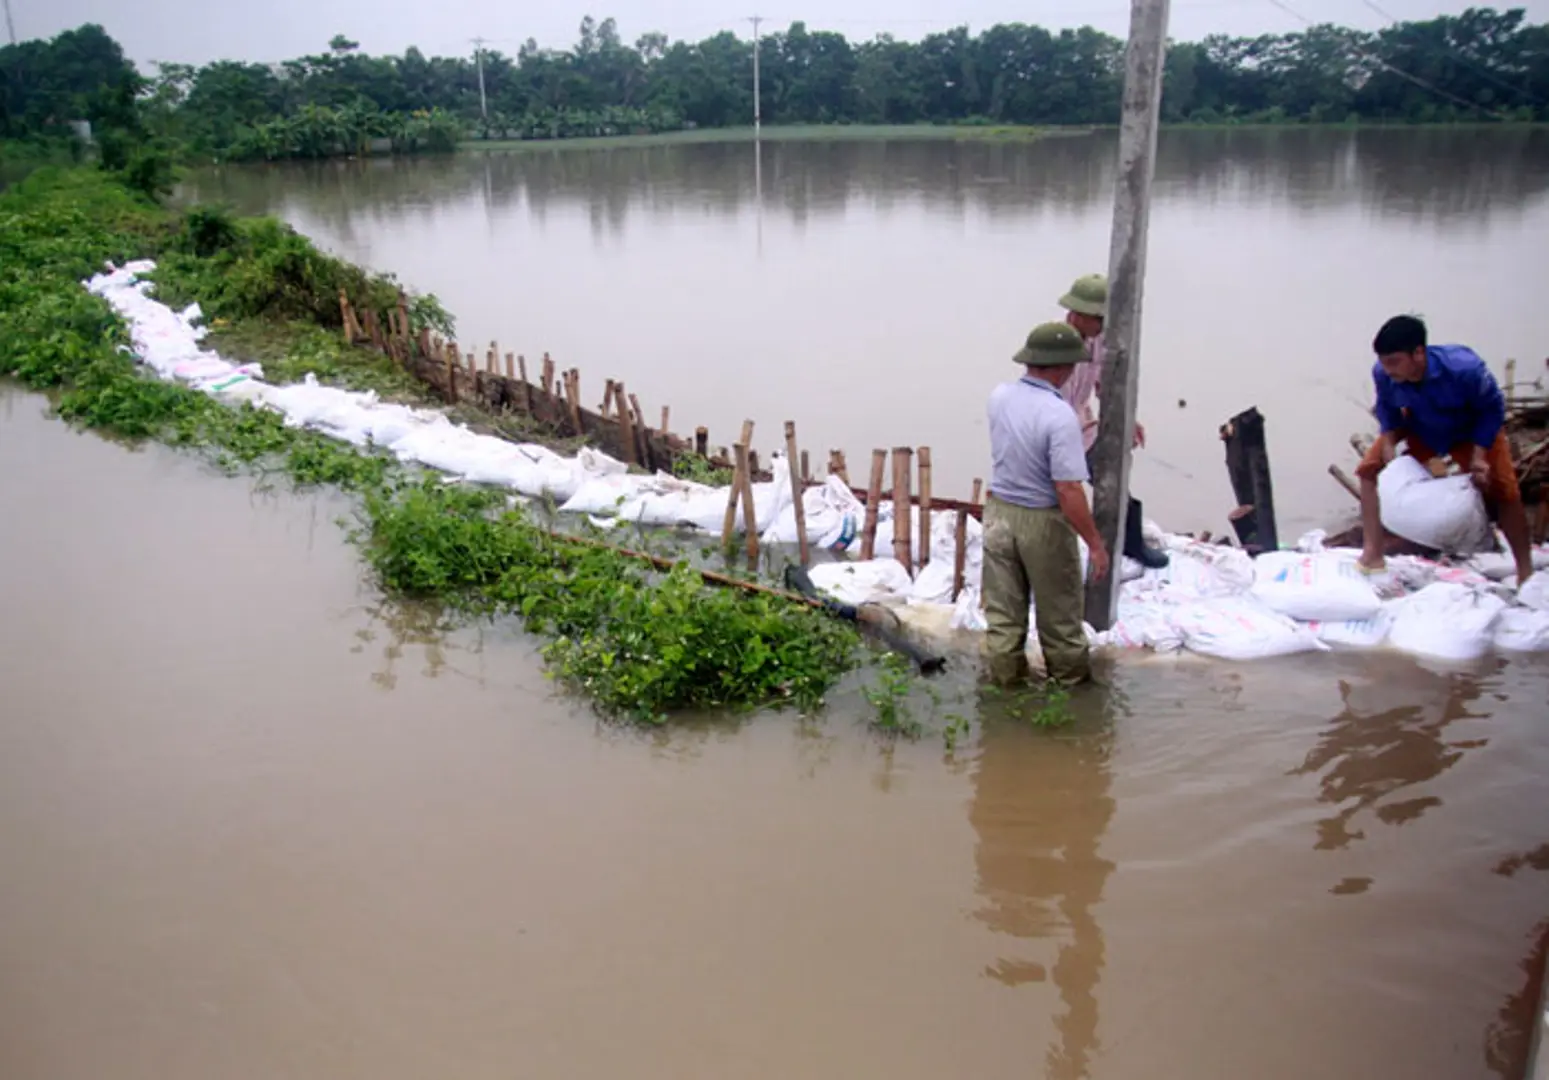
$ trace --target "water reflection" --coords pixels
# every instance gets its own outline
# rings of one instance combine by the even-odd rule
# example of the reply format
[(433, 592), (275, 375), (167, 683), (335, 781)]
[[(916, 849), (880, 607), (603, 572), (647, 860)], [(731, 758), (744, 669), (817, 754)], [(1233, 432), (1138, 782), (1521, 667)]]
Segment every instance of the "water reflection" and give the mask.
[[(358, 224), (379, 226), (412, 219), (432, 224), (451, 201), (478, 200), (487, 214), (525, 212), (541, 225), (550, 209), (584, 208), (598, 243), (620, 239), (631, 216), (691, 213), (728, 219), (751, 207), (780, 211), (798, 231), (815, 217), (839, 217), (859, 209), (886, 215), (902, 205), (920, 206), (936, 217), (960, 217), (971, 210), (995, 218), (1041, 213), (1076, 216), (1107, 207), (1113, 182), (1114, 141), (1106, 135), (1052, 137), (1038, 142), (856, 141), (780, 142), (740, 143), (568, 150), (557, 147), (419, 159), (217, 168), (192, 177), (187, 190), (201, 198), (229, 201), (244, 209), (299, 213), (315, 219), (349, 243)], [(1159, 149), (1156, 203), (1285, 205), (1300, 210), (1351, 209), (1449, 228), (1477, 228), (1495, 218), (1519, 214), (1549, 189), (1549, 131), (1535, 129), (1339, 130), (1289, 129), (1167, 131)]]
[[(1004, 698), (987, 698), (981, 703), (982, 749), (973, 778), (969, 820), (977, 836), (975, 851), (978, 892), (985, 902), (975, 915), (993, 930), (1027, 943), (1055, 941), (1051, 966), (1018, 949), (985, 968), (985, 974), (1009, 987), (1052, 981), (1064, 1010), (1053, 1022), (1059, 1038), (1046, 1053), (1046, 1075), (1055, 1078), (1084, 1078), (1099, 1046), (1096, 989), (1104, 963), (1104, 937), (1093, 911), (1115, 866), (1098, 852), (1115, 810), (1110, 788), (1111, 739), (1106, 731), (1058, 736), (1033, 730), (1013, 715)], [(1082, 707), (1103, 708), (1096, 696), (1081, 701)], [(1082, 717), (1078, 729), (1095, 726), (1096, 717)]]
[(1529, 1059), (1540, 1007), (1549, 1011), (1549, 1001), (1538, 1003), (1546, 971), (1546, 957), (1549, 953), (1549, 918), (1534, 927), (1529, 937), (1531, 944), (1527, 956), (1519, 965), (1524, 981), (1501, 1005), (1496, 1018), (1485, 1031), (1483, 1051), (1487, 1067), (1499, 1076), (1516, 1078), (1524, 1075), (1524, 1063)]
[(1441, 798), (1422, 789), (1457, 764), (1467, 750), (1488, 745), (1485, 738), (1447, 739), (1448, 731), (1457, 721), (1488, 718), (1489, 712), (1474, 707), (1484, 694), (1485, 680), (1473, 673), (1439, 673), (1409, 665), (1401, 679), (1376, 677), (1359, 682), (1343, 678), (1338, 685), (1344, 710), (1334, 718), (1293, 775), (1319, 774), (1320, 799), (1340, 809), (1318, 822), (1317, 850), (1341, 850), (1366, 837), (1365, 831), (1352, 823), (1369, 809), (1382, 824), (1401, 825), (1416, 821), (1427, 811), (1442, 804)]

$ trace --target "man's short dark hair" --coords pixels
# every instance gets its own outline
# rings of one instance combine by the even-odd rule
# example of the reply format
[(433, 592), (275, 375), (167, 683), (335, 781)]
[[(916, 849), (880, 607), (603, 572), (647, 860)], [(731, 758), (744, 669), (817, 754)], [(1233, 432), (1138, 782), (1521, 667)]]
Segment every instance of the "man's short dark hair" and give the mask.
[(1380, 329), (1373, 342), (1374, 350), (1378, 357), (1398, 353), (1409, 354), (1428, 345), (1426, 326), (1420, 319), (1409, 315), (1399, 315), (1388, 320)]

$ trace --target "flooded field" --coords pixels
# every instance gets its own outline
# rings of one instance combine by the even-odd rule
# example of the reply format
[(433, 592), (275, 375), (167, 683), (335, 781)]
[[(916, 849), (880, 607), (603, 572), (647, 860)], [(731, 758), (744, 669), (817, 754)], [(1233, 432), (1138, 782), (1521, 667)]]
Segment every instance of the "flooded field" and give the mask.
[[(938, 493), (963, 496), (988, 467), (983, 405), (990, 387), (1015, 373), (1007, 360), (1032, 325), (1060, 314), (1054, 303), (1077, 274), (1106, 267), (1116, 146), (1110, 134), (1025, 143), (885, 141), (697, 145), (465, 154), (446, 159), (218, 169), (191, 178), (190, 194), (280, 214), (329, 248), (438, 294), (458, 316), (465, 349), (500, 346), (581, 368), (587, 400), (600, 402), (605, 378), (623, 378), (652, 418), (666, 404), (680, 433), (707, 424), (714, 444), (730, 443), (743, 418), (757, 420), (760, 450), (773, 448), (783, 420), (794, 420), (818, 462), (830, 446), (845, 449), (857, 474), (872, 447), (932, 445)], [(1150, 514), (1175, 529), (1224, 529), (1231, 500), (1217, 425), (1252, 404), (1267, 414), (1282, 535), (1328, 524), (1354, 506), (1325, 473), (1330, 462), (1354, 466), (1347, 436), (1370, 426), (1370, 341), (1381, 321), (1404, 310), (1426, 315), (1438, 339), (1472, 344), (1500, 372), (1509, 356), (1532, 378), (1549, 352), (1549, 320), (1539, 294), (1549, 261), (1549, 130), (1276, 130), (1164, 131), (1160, 145), (1147, 286), (1140, 413), (1151, 442), (1137, 458), (1134, 483)]]
[(42, 399), (0, 390), (0, 866), (0, 1075), (9, 1080), (206, 1080), (210, 1077), (737, 1077), (1368, 1078), (1435, 1080), (1516, 1075), (1526, 1050), (1530, 952), (1549, 926), (1549, 726), (1543, 719), (1549, 663), (1493, 660), (1465, 670), (1429, 669), (1396, 657), (1311, 656), (1253, 665), (1133, 662), (1111, 672), (1112, 693), (1081, 698), (1076, 729), (1056, 736), (1018, 728), (985, 702), (982, 737), (949, 756), (938, 739), (890, 745), (870, 734), (853, 691), (816, 719), (763, 715), (647, 734), (607, 727), (552, 691), (528, 642), (503, 625), (445, 630), (430, 613), (383, 606), (336, 523), (347, 501), (264, 492), (161, 448), (129, 450), (49, 419)]

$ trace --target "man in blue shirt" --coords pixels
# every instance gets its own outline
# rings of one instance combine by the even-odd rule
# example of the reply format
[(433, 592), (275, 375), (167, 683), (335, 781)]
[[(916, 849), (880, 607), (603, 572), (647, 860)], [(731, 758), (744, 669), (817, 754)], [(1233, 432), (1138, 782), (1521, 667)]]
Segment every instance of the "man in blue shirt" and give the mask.
[(985, 606), (990, 674), (995, 681), (1006, 685), (1027, 677), (1026, 651), (1030, 604), (1035, 607), (1037, 631), (1049, 679), (1064, 684), (1080, 683), (1090, 678), (1089, 652), (1082, 621), (1084, 593), (1077, 536), (1087, 541), (1092, 575), (1099, 579), (1108, 573), (1109, 556), (1091, 514), (1083, 486), (1088, 477), (1080, 422), (1058, 391), (1080, 363), (1090, 362), (1080, 334), (1062, 322), (1037, 326), (1013, 360), (1026, 370), (1021, 379), (996, 387), (987, 408), (992, 455), (991, 486), (984, 513), (982, 586)]
[(1469, 348), (1457, 345), (1428, 345), (1425, 323), (1411, 316), (1398, 316), (1385, 323), (1372, 344), (1378, 359), (1373, 369), (1376, 398), (1374, 411), (1382, 431), (1356, 470), (1361, 482), (1363, 541), (1362, 567), (1374, 571), (1384, 567), (1384, 539), (1376, 479), (1395, 455), (1398, 442), (1405, 442), (1408, 453), (1424, 463), (1442, 453), (1469, 472), (1496, 515), (1516, 561), (1519, 585), (1532, 574), (1531, 547), (1526, 514), (1504, 426), (1504, 398), (1486, 364)]

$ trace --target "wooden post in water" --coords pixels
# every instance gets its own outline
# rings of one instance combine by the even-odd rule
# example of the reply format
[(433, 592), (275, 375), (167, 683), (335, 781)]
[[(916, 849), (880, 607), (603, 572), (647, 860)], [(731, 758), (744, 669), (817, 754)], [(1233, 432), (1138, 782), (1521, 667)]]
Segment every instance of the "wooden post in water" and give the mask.
[(747, 559), (749, 571), (756, 571), (758, 564), (759, 538), (752, 487), (752, 474), (750, 452), (746, 443), (736, 446), (737, 459), (737, 469), (741, 476), (741, 501), (745, 526)]
[(569, 388), (569, 413), (576, 437), (581, 437), (585, 435), (581, 414), (581, 397), (580, 376), (578, 368), (573, 368), (568, 372)]
[(638, 464), (632, 423), (624, 383), (614, 382), (615, 400), (619, 415), (619, 423), (620, 440), (626, 464)]
[(886, 450), (874, 449), (872, 456), (871, 470), (868, 485), (866, 506), (862, 532), (860, 556), (862, 561), (869, 561), (875, 557), (875, 540), (877, 528), (882, 485), (887, 461)]
[[(953, 586), (952, 597), (955, 603), (965, 586), (967, 546), (967, 522), (969, 514), (966, 507), (960, 507), (957, 512), (955, 527), (955, 545)], [(974, 478), (971, 501), (977, 505), (982, 495), (982, 479)]]
[(1119, 574), (1117, 570), (1125, 528), (1139, 370), (1141, 318), (1152, 180), (1154, 176), (1158, 122), (1170, 0), (1131, 0), (1130, 28), (1126, 47), (1116, 190), (1109, 262), (1108, 309), (1104, 335), (1105, 363), (1101, 390), (1099, 432), (1094, 447), (1094, 517), (1115, 568), (1102, 579), (1086, 584), (1085, 619), (1099, 631), (1110, 629), (1116, 618)]
[(742, 455), (733, 453), (733, 475), (728, 494), (727, 505), (723, 521), (722, 544), (729, 554), (735, 534), (738, 504), (740, 498), (742, 482)]
[(892, 453), (893, 487), (893, 537), (894, 557), (912, 577), (913, 571), (911, 533), (913, 524), (910, 495), (910, 481), (913, 451), (907, 447), (894, 447)]
[(847, 464), (844, 453), (837, 449), (831, 449), (827, 471), (830, 476), (836, 476), (849, 488), (850, 482), (847, 469)]
[(931, 548), (931, 512), (932, 478), (931, 449), (923, 446), (917, 450), (917, 463), (919, 479), (919, 562), (922, 567), (929, 563)]
[(645, 421), (643, 410), (640, 405), (637, 395), (631, 393), (628, 401), (634, 412), (632, 427), (634, 435), (637, 442), (637, 451), (641, 465), (648, 471), (654, 471), (654, 459), (650, 449), (648, 430)]
[(793, 465), (789, 470), (797, 534), (800, 565), (805, 568), (810, 560), (804, 510), (802, 477), (798, 476), (793, 464), (799, 458), (805, 461), (805, 451), (798, 455), (795, 425), (793, 421), (785, 421), (786, 450), (788, 465)]

